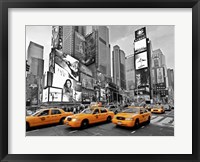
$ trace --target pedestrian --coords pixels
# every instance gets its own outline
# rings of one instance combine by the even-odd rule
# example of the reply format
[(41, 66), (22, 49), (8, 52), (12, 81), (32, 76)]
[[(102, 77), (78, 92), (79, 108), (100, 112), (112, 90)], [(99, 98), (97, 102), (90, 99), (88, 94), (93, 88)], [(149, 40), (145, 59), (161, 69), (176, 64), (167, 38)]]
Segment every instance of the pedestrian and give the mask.
[(77, 113), (80, 113), (80, 106), (78, 106), (77, 109)]
[(73, 112), (75, 115), (76, 113), (76, 107), (74, 107)]

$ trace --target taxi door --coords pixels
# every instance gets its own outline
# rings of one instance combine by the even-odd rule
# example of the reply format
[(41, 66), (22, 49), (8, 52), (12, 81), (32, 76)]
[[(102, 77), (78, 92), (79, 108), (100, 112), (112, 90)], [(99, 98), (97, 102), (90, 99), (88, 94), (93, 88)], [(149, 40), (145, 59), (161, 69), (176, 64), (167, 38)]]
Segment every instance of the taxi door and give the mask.
[(146, 122), (145, 121), (145, 113), (143, 109), (140, 109), (140, 123)]
[(45, 110), (41, 112), (37, 117), (35, 122), (35, 126), (43, 125), (48, 124), (49, 124), (51, 120), (50, 115), (50, 114), (49, 110)]
[(149, 116), (149, 112), (145, 109), (143, 109), (144, 114), (143, 112), (144, 118), (144, 122), (146, 122), (147, 121)]
[(93, 113), (91, 115), (91, 121), (90, 119), (91, 123), (96, 123), (100, 121), (100, 113), (98, 108), (94, 109)]
[(108, 113), (106, 109), (104, 108), (100, 108), (100, 113), (99, 117), (101, 122), (106, 121), (108, 116)]
[(59, 123), (61, 118), (62, 118), (62, 114), (59, 109), (51, 109), (51, 123)]

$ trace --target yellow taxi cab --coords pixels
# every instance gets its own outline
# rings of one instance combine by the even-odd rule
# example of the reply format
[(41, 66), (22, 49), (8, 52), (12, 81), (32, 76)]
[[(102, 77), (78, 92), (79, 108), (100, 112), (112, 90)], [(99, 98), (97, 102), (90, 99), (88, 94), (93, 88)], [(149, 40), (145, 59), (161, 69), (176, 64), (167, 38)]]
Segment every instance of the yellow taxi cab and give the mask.
[(89, 124), (92, 124), (100, 122), (106, 122), (104, 121), (110, 122), (114, 116), (114, 113), (111, 111), (107, 111), (109, 110), (103, 107), (93, 106), (92, 106), (88, 108), (87, 108), (80, 113), (81, 114), (77, 114), (70, 116), (66, 117), (64, 121), (64, 123), (67, 127), (68, 126), (75, 128), (84, 128), (88, 127)]
[(145, 122), (149, 124), (151, 119), (151, 112), (148, 111), (143, 107), (130, 106), (124, 110), (120, 113), (119, 113), (113, 117), (115, 118), (112, 119), (112, 123), (120, 126), (129, 127), (134, 127), (138, 128), (140, 124)]
[(63, 123), (64, 119), (68, 116), (74, 114), (71, 112), (66, 112), (63, 110), (59, 108), (47, 108), (45, 109), (41, 109), (37, 111), (33, 114), (31, 116), (27, 116), (26, 119), (26, 130), (27, 130), (31, 127), (44, 125), (49, 124), (59, 123)]
[(163, 105), (159, 104), (156, 105), (152, 107), (154, 108), (151, 108), (151, 113), (159, 113), (160, 114), (165, 113), (165, 111)]

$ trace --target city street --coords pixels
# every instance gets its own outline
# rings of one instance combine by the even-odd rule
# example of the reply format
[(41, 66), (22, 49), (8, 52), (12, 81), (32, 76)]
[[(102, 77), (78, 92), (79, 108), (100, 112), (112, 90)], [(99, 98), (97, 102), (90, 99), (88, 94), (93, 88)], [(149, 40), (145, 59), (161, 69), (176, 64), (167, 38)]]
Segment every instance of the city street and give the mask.
[(170, 110), (172, 111), (167, 111), (163, 114), (152, 114), (151, 121), (152, 122), (148, 125), (144, 124), (138, 129), (130, 128), (126, 128), (113, 125), (115, 124), (109, 123), (101, 123), (89, 126), (88, 128), (84, 129), (73, 129), (64, 125), (56, 125), (46, 126), (34, 128), (29, 131), (26, 132), (26, 136), (174, 136), (174, 110)]

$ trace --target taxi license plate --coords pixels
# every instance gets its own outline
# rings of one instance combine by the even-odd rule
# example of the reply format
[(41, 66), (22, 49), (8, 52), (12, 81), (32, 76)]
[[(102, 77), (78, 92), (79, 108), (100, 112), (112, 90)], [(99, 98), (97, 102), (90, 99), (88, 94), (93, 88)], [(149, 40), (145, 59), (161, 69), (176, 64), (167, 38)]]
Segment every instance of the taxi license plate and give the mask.
[(121, 125), (122, 123), (121, 122), (117, 122), (117, 124)]

